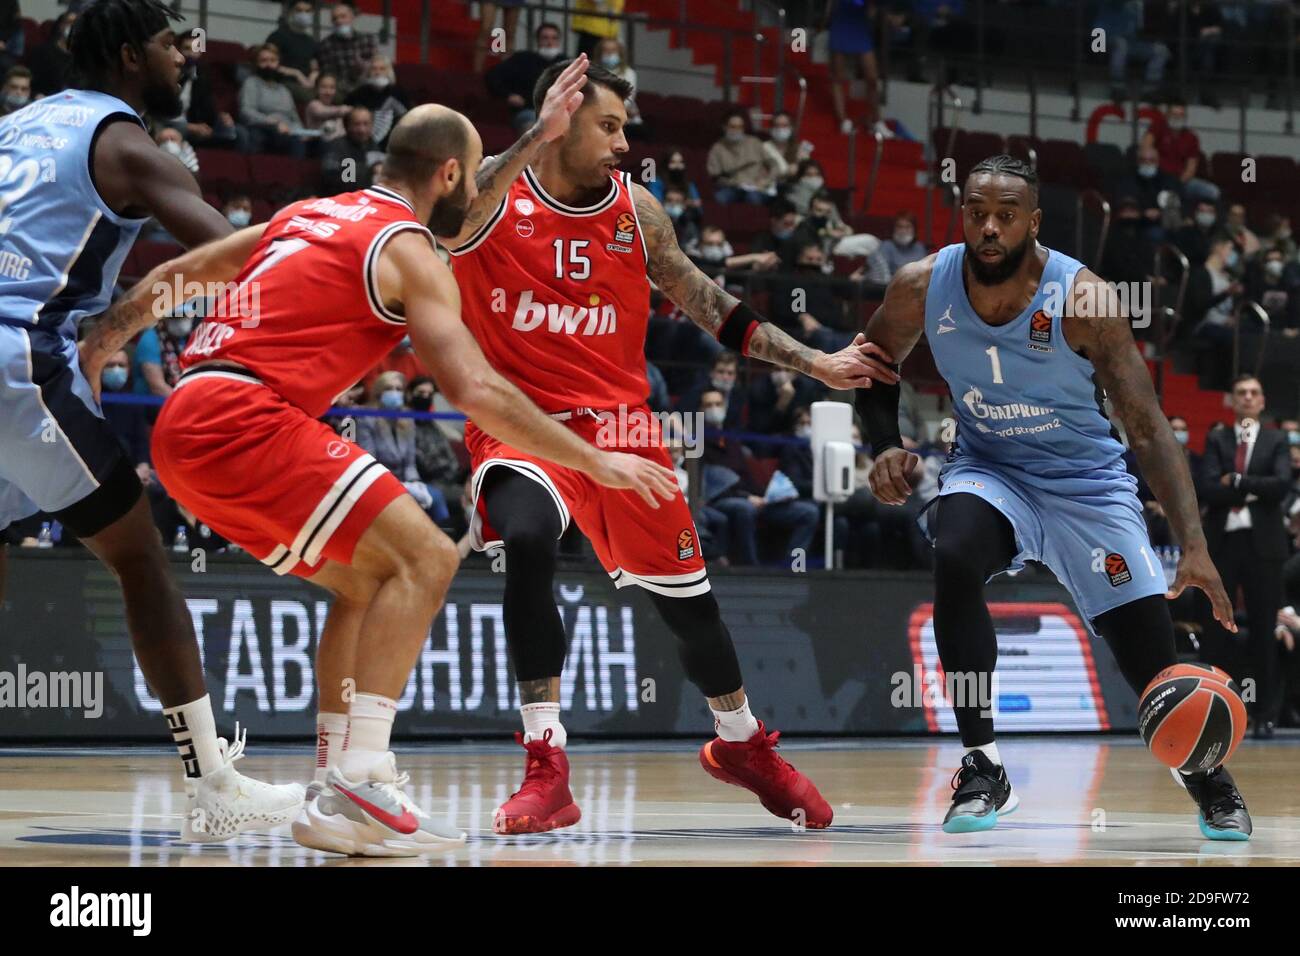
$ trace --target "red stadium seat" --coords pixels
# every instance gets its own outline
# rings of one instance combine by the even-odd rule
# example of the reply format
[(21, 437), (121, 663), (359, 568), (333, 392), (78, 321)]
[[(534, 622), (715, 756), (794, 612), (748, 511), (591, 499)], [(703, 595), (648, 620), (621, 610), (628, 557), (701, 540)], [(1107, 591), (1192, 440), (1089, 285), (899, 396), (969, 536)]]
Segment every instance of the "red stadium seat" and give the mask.
[(1082, 188), (1091, 181), (1083, 153), (1079, 144), (1070, 140), (1049, 139), (1042, 141), (1038, 149), (1038, 173), (1041, 181)]
[(294, 158), (289, 156), (269, 154), (259, 154), (248, 157), (253, 184), (257, 184), (259, 194), (266, 195), (275, 192), (295, 193), (303, 188), (314, 190), (320, 178), (320, 161)]
[(220, 182), (245, 186), (251, 180), (248, 159), (245, 154), (233, 150), (204, 148), (200, 148), (195, 151), (199, 163), (201, 180), (206, 184)]
[(209, 38), (204, 55), (206, 61), (212, 64), (234, 64), (246, 62), (249, 54), (249, 48), (236, 42), (217, 40)]

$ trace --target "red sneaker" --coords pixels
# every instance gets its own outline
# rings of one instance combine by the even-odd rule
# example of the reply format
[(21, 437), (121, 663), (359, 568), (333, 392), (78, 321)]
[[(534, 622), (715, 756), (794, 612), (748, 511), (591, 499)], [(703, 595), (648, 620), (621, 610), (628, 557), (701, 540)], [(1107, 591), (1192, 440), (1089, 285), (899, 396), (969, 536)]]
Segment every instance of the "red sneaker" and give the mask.
[(764, 808), (778, 817), (802, 822), (808, 829), (820, 829), (830, 826), (833, 816), (833, 810), (811, 781), (778, 755), (775, 750), (780, 736), (779, 732), (766, 733), (763, 723), (759, 721), (759, 730), (745, 742), (730, 742), (716, 737), (700, 750), (700, 763), (711, 776), (726, 783), (746, 788), (755, 794)]
[(574, 801), (568, 785), (569, 769), (567, 758), (563, 750), (549, 744), (553, 732), (548, 729), (543, 739), (524, 743), (522, 732), (515, 734), (515, 740), (526, 748), (527, 756), (524, 781), (520, 788), (494, 812), (493, 831), (499, 834), (537, 833), (573, 825), (581, 819), (581, 813)]

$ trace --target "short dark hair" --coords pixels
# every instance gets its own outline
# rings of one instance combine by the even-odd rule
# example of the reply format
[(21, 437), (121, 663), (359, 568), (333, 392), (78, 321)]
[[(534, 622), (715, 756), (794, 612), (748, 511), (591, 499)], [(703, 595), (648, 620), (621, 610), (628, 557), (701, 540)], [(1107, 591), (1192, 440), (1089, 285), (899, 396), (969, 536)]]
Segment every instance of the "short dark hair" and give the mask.
[[(611, 71), (597, 64), (590, 64), (586, 72), (587, 82), (581, 89), (585, 104), (589, 102), (597, 86), (604, 87), (614, 92), (621, 102), (627, 100), (633, 92), (633, 85)], [(572, 61), (567, 59), (557, 62), (546, 68), (537, 81), (533, 93), (533, 108), (540, 113), (547, 93), (557, 78)]]
[(1000, 154), (985, 158), (973, 166), (967, 176), (967, 182), (973, 177), (979, 174), (1009, 176), (1022, 179), (1028, 186), (1031, 202), (1037, 206), (1039, 187), (1037, 172), (1024, 160), (1005, 154)]
[(1263, 384), (1258, 375), (1250, 373), (1240, 373), (1232, 379), (1229, 391), (1235, 391), (1236, 386), (1247, 381), (1253, 381), (1260, 384), (1261, 392), (1263, 391)]
[(4, 78), (5, 83), (14, 78), (26, 78), (29, 80), (33, 77), (30, 69), (22, 65), (15, 65), (5, 73)]
[(534, 39), (536, 39), (544, 29), (551, 29), (562, 35), (562, 30), (556, 23), (549, 21), (544, 21), (538, 25), (534, 32)]
[(784, 197), (778, 196), (768, 206), (770, 219), (779, 219), (791, 213), (798, 213), (797, 207), (788, 199)]
[(740, 356), (737, 352), (730, 350), (723, 350), (716, 355), (711, 367), (715, 367), (725, 364), (739, 366)]
[(120, 69), (121, 47), (128, 44), (142, 56), (144, 47), (154, 35), (182, 17), (158, 0), (94, 0), (75, 20), (69, 40), (69, 50), (81, 78), (89, 80), (101, 80), (114, 74)]

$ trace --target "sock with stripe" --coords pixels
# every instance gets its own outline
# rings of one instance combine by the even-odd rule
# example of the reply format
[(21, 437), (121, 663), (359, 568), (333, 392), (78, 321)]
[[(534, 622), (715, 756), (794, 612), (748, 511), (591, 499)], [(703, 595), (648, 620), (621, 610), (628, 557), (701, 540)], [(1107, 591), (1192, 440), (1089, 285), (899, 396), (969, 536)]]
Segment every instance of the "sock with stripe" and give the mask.
[(524, 726), (524, 743), (543, 739), (547, 730), (553, 732), (549, 743), (556, 748), (564, 748), (567, 742), (567, 734), (560, 720), (560, 704), (556, 702), (540, 702), (521, 705), (520, 710)]
[(349, 707), (347, 747), (340, 755), (337, 766), (344, 776), (351, 780), (368, 779), (370, 770), (389, 749), (390, 737), (397, 709), (396, 701), (381, 695), (362, 692), (356, 694)]
[(329, 768), (337, 765), (348, 742), (349, 718), (347, 714), (319, 712), (317, 723), (317, 760), (314, 780), (323, 784)]
[(710, 707), (715, 719), (715, 728), (719, 737), (725, 741), (738, 742), (748, 741), (759, 729), (757, 720), (750, 711), (747, 698), (740, 708), (730, 711), (719, 711)]
[(192, 702), (174, 707), (164, 708), (163, 712), (185, 768), (186, 778), (197, 779), (223, 767), (209, 694), (201, 698)]

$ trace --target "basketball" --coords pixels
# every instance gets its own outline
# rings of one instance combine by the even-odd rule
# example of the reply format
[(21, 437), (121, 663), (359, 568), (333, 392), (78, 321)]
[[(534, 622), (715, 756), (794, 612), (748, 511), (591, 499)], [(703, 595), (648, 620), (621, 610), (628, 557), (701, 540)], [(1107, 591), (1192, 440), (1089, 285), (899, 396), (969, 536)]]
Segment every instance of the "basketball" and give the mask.
[(1199, 663), (1187, 663), (1170, 666), (1158, 673), (1141, 695), (1138, 713), (1139, 732), (1155, 757), (1172, 768), (1188, 772), (1214, 769), (1229, 758), (1243, 738), (1247, 717), (1239, 689), (1228, 674), (1219, 668)]

